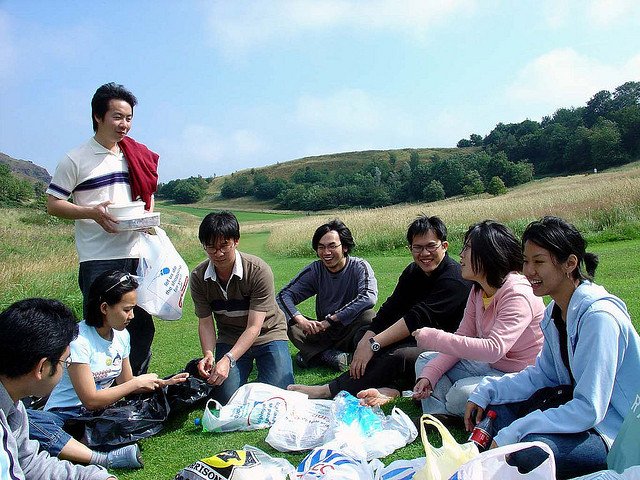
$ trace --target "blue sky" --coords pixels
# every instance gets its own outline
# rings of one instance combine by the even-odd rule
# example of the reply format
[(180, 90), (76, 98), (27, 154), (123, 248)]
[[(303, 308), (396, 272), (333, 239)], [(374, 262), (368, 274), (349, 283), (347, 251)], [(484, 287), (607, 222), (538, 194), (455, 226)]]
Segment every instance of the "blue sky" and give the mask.
[(161, 154), (160, 175), (162, 181), (194, 175), (212, 176), (312, 155), (347, 151), (415, 147), (451, 147), (474, 132), (484, 136), (499, 122), (517, 122), (527, 118), (537, 120), (561, 107), (582, 106), (597, 91), (640, 79), (640, 3), (636, 0), (483, 0), (370, 0), (206, 1), (0, 0), (0, 151), (44, 166), (51, 174), (64, 153), (91, 137), (90, 100), (97, 86), (113, 80), (130, 88), (139, 100), (130, 135)]

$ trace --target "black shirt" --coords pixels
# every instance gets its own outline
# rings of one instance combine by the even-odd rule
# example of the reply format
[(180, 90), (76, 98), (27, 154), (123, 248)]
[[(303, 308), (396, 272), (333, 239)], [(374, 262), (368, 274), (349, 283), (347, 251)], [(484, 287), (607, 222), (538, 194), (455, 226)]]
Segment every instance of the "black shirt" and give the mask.
[(423, 270), (413, 262), (403, 271), (393, 292), (383, 304), (372, 322), (370, 329), (377, 334), (381, 332), (403, 317), (410, 332), (423, 327), (434, 327), (450, 332), (455, 332), (462, 318), (472, 283), (462, 278), (460, 265), (447, 254), (435, 270), (429, 275), (425, 274)]

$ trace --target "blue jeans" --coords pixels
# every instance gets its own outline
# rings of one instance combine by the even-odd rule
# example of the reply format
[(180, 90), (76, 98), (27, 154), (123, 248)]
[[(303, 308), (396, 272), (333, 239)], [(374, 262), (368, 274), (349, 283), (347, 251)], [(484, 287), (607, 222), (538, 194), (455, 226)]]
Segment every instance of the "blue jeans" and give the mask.
[[(520, 441), (525, 442), (539, 441), (549, 445), (554, 454), (556, 466), (556, 474), (558, 479), (571, 478), (607, 468), (606, 459), (608, 449), (604, 441), (594, 429), (583, 432), (567, 434), (534, 433), (524, 436)], [(486, 410), (494, 410), (497, 415), (494, 425), (496, 432), (507, 426), (520, 417), (519, 410), (526, 401), (509, 404), (488, 406)], [(531, 470), (543, 462), (547, 455), (540, 449), (528, 449), (512, 454), (509, 463), (527, 471)]]
[[(151, 356), (151, 346), (155, 332), (152, 316), (142, 308), (135, 306), (134, 311), (134, 319), (127, 327), (130, 337), (130, 354), (129, 358), (133, 374), (137, 376), (147, 372)], [(83, 313), (86, 319), (86, 304), (88, 299), (90, 286), (99, 275), (109, 270), (121, 270), (135, 275), (139, 260), (135, 258), (122, 258), (124, 259), (97, 260), (81, 262), (79, 268), (78, 281), (80, 289), (83, 295)]]
[[(421, 401), (423, 412), (431, 414), (444, 414), (460, 416), (464, 416), (467, 401), (470, 395), (485, 376), (503, 376), (504, 372), (493, 368), (487, 363), (462, 359), (446, 372), (436, 384), (430, 397)], [(425, 365), (439, 354), (438, 352), (423, 352), (416, 362), (416, 377), (417, 379)]]
[[(287, 340), (276, 340), (262, 345), (250, 347), (237, 361), (235, 368), (230, 369), (228, 378), (220, 386), (215, 389), (213, 397), (224, 405), (241, 385), (245, 385), (253, 368), (254, 360), (258, 371), (257, 382), (273, 385), (285, 389), (289, 385), (294, 383), (292, 362)], [(219, 342), (216, 346), (215, 358), (216, 362), (223, 358), (225, 354), (231, 350), (232, 345)]]
[(46, 451), (52, 456), (57, 456), (72, 437), (63, 428), (66, 420), (75, 418), (81, 414), (81, 407), (72, 407), (70, 408), (45, 410), (37, 410), (27, 409), (27, 413), (29, 422), (29, 439), (36, 440), (40, 443), (42, 449)]

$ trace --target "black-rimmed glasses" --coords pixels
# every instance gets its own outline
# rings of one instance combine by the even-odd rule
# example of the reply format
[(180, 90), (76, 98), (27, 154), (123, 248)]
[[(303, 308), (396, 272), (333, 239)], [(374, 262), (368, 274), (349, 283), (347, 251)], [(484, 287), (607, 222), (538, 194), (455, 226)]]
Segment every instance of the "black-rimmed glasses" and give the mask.
[(421, 252), (425, 250), (429, 253), (433, 253), (437, 251), (442, 245), (442, 242), (441, 242), (437, 244), (417, 245), (413, 245), (409, 246), (409, 248), (412, 253), (417, 255), (423, 253)]

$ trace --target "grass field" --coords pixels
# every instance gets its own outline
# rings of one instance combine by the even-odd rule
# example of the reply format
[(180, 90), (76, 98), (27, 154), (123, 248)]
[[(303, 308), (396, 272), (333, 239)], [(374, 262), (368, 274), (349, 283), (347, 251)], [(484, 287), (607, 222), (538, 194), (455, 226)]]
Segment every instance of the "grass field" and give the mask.
[[(459, 200), (368, 211), (345, 211), (311, 217), (304, 216), (237, 212), (242, 224), (241, 250), (261, 256), (272, 266), (277, 290), (313, 258), (309, 243), (314, 228), (327, 219), (339, 216), (352, 228), (361, 249), (354, 252), (370, 261), (378, 279), (380, 303), (390, 294), (402, 269), (410, 262), (409, 252), (403, 246), (406, 226), (420, 211), (441, 215), (450, 227), (453, 244), (451, 251), (457, 259), (460, 235), (470, 223), (488, 217), (510, 222), (519, 232), (529, 219), (552, 212), (565, 214), (585, 228), (592, 243), (590, 250), (600, 255), (601, 261), (595, 280), (627, 302), (636, 329), (640, 328), (640, 224), (638, 217), (640, 190), (640, 169), (637, 165), (627, 170), (590, 178), (586, 183), (575, 177), (539, 181), (538, 188), (517, 189), (504, 197)], [(0, 308), (4, 308), (14, 301), (31, 296), (55, 297), (61, 299), (79, 313), (82, 300), (76, 284), (77, 264), (71, 223), (52, 219), (42, 212), (1, 209), (0, 214)], [(142, 471), (117, 472), (121, 479), (170, 479), (181, 468), (195, 460), (228, 448), (239, 448), (248, 443), (275, 455), (280, 455), (265, 443), (266, 430), (242, 433), (204, 434), (193, 423), (194, 418), (203, 414), (201, 409), (174, 419), (160, 435), (142, 442), (146, 466)], [(187, 295), (182, 319), (174, 322), (157, 321), (151, 370), (163, 376), (178, 371), (191, 359), (200, 355), (196, 321), (191, 300)], [(159, 205), (163, 226), (191, 269), (206, 257), (197, 240), (197, 225), (209, 208)], [(323, 382), (333, 377), (333, 372), (318, 368), (310, 371), (295, 371), (297, 382), (310, 384)], [(385, 459), (385, 463), (398, 458), (411, 458), (424, 455), (418, 440)], [(410, 400), (400, 399), (395, 404), (411, 415), (419, 414)], [(305, 454), (285, 455), (295, 466)], [(313, 303), (305, 302), (303, 312), (313, 314)]]

